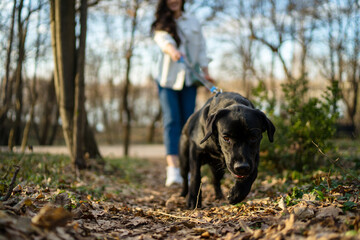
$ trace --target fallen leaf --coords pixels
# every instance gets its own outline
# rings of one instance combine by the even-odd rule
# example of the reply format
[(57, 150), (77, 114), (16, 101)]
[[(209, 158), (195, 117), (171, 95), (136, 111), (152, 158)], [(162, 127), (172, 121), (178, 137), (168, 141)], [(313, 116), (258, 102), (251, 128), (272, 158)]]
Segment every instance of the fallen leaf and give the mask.
[(62, 207), (56, 207), (50, 204), (48, 204), (43, 207), (36, 216), (32, 218), (31, 222), (35, 225), (49, 229), (51, 229), (60, 226), (65, 226), (68, 221), (72, 218), (72, 214), (66, 210)]
[(136, 226), (147, 224), (149, 221), (147, 219), (139, 217), (137, 217), (133, 218), (126, 226), (128, 227), (131, 226), (138, 227)]
[(320, 208), (316, 216), (318, 218), (333, 217), (337, 217), (341, 212), (342, 214), (342, 210), (341, 209), (334, 206), (327, 206), (329, 207)]
[(37, 199), (41, 199), (45, 198), (45, 196), (41, 191), (37, 196), (36, 199), (39, 200)]
[(62, 192), (64, 193), (61, 193), (57, 195), (56, 194), (55, 200), (55, 204), (60, 206), (64, 206), (63, 207), (67, 205), (71, 204), (71, 201), (69, 197), (67, 192)]
[(207, 232), (203, 232), (201, 235), (202, 238), (210, 238), (210, 233), (206, 231)]
[(19, 184), (13, 189), (13, 193), (18, 193), (22, 191), (23, 187)]
[(263, 230), (259, 229), (256, 229), (253, 234), (253, 238), (258, 239), (262, 237), (263, 235)]
[(286, 208), (286, 204), (283, 197), (282, 197), (279, 202), (278, 205), (282, 210), (285, 210)]
[(286, 235), (291, 231), (294, 229), (295, 219), (295, 215), (293, 214), (291, 214), (289, 218), (285, 220), (285, 228), (281, 231)]
[(26, 205), (27, 206), (31, 206), (32, 204), (32, 200), (28, 197), (26, 197), (24, 198), (12, 208), (17, 212), (20, 211), (21, 208)]
[(293, 210), (294, 213), (297, 218), (301, 219), (305, 219), (312, 218), (315, 214), (313, 210), (307, 207), (295, 207)]

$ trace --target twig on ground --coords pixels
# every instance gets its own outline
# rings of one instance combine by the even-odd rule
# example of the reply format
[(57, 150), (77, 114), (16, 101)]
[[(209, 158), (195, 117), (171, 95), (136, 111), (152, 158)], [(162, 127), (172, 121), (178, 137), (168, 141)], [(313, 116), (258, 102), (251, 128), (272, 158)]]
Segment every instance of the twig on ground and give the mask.
[(16, 165), (14, 166), (16, 169), (13, 176), (12, 180), (10, 184), (6, 195), (2, 198), (0, 198), (1, 201), (5, 201), (9, 199), (15, 186), (15, 183), (17, 175), (20, 169), (20, 166), (16, 166)]
[(343, 174), (347, 174), (351, 176), (360, 184), (360, 179), (349, 171), (343, 167), (339, 160), (341, 159), (337, 158), (338, 159), (334, 160), (331, 158), (321, 150), (319, 146), (313, 141), (312, 142), (321, 154), (333, 164), (340, 168), (343, 173)]
[(244, 230), (247, 234), (248, 233), (253, 234), (254, 232), (247, 224), (246, 225), (244, 221), (243, 223), (243, 221), (239, 219), (238, 221), (240, 225)]
[(207, 223), (204, 221), (202, 221), (198, 219), (190, 217), (186, 217), (175, 215), (169, 214), (159, 211), (151, 211), (154, 213), (158, 213), (162, 215), (174, 218), (180, 219), (184, 219), (189, 220), (193, 222), (203, 223)]
[(196, 209), (197, 211), (200, 196), (202, 184), (202, 182), (200, 182), (199, 190), (198, 191), (196, 205), (194, 211), (193, 209), (193, 213)]

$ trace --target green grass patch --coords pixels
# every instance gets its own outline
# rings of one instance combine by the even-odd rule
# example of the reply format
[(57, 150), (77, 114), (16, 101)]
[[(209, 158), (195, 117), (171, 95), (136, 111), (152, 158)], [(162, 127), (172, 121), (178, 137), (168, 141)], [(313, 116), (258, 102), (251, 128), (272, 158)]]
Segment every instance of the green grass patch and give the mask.
[[(143, 168), (147, 166), (148, 162), (144, 160), (131, 158), (113, 158), (105, 159), (105, 165), (103, 169), (99, 170), (92, 170), (82, 176), (78, 179), (72, 167), (70, 158), (65, 155), (41, 154), (23, 154), (6, 152), (0, 154), (0, 196), (6, 193), (15, 172), (15, 166), (20, 166), (20, 170), (16, 179), (16, 185), (21, 183), (22, 186), (31, 185), (43, 189), (47, 188), (71, 190), (80, 194), (88, 194), (100, 198), (111, 182), (118, 184), (124, 183), (139, 186), (141, 185), (142, 176), (137, 170), (141, 167)], [(79, 180), (89, 181), (92, 184), (80, 184)], [(89, 176), (89, 172), (92, 174)]]
[(68, 156), (62, 155), (38, 154), (28, 154), (6, 153), (1, 153), (0, 160), (0, 174), (2, 183), (9, 184), (11, 181), (14, 171), (14, 166), (20, 166), (20, 170), (17, 177), (17, 182), (30, 182), (34, 184), (38, 184), (44, 187), (55, 187), (61, 185), (64, 180), (69, 175), (65, 173), (70, 167), (70, 160)]

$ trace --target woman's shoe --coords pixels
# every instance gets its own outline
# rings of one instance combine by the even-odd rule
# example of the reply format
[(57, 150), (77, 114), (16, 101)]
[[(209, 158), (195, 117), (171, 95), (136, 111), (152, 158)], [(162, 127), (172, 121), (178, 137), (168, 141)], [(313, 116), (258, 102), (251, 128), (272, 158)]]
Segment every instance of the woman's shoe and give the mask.
[(174, 167), (170, 166), (169, 165), (166, 169), (166, 173), (167, 173), (165, 186), (169, 187), (170, 186), (177, 183), (178, 184), (182, 184), (182, 177), (181, 177), (179, 168)]

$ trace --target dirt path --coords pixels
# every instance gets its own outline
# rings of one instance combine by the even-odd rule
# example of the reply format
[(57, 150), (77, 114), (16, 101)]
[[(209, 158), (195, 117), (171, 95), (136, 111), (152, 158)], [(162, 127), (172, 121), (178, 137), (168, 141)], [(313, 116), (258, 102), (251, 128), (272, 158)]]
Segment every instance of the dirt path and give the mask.
[[(135, 145), (131, 145), (129, 151), (129, 157), (146, 158), (162, 158), (165, 154), (165, 147), (161, 144), (139, 144)], [(103, 157), (123, 157), (123, 145), (99, 145), (100, 152)], [(32, 151), (35, 153), (63, 154), (68, 154), (68, 150), (66, 146), (32, 146)], [(6, 146), (0, 146), (0, 152), (9, 150)], [(15, 147), (13, 152), (20, 152), (20, 147)], [(26, 152), (30, 152), (30, 150), (26, 148)]]
[[(164, 184), (165, 180), (165, 163), (162, 158), (150, 158), (137, 168), (138, 183), (132, 182), (115, 180), (115, 176), (98, 174), (91, 171), (82, 172), (82, 179), (75, 182), (76, 190), (70, 188), (58, 189), (40, 189), (35, 186), (26, 186), (17, 190), (18, 195), (9, 202), (0, 203), (0, 240), (7, 239), (71, 239), (228, 239), (359, 239), (360, 217), (358, 204), (350, 211), (344, 211), (344, 201), (337, 197), (342, 192), (353, 193), (350, 186), (344, 186), (335, 191), (326, 199), (319, 200), (314, 194), (305, 194), (301, 197), (288, 200), (288, 194), (283, 190), (286, 179), (278, 179), (268, 176), (260, 175), (247, 199), (242, 203), (235, 206), (229, 205), (226, 200), (215, 201), (214, 191), (207, 176), (202, 177), (203, 201), (203, 209), (186, 210), (184, 198), (179, 197), (180, 187), (165, 188)], [(102, 197), (95, 197), (87, 192), (78, 192), (82, 186), (91, 186), (94, 190), (101, 186), (105, 186)], [(232, 184), (232, 180), (227, 176), (222, 185), (225, 196)], [(49, 202), (53, 203), (51, 207), (46, 207)], [(358, 203), (359, 199), (350, 199)], [(71, 184), (65, 180), (64, 184)]]

